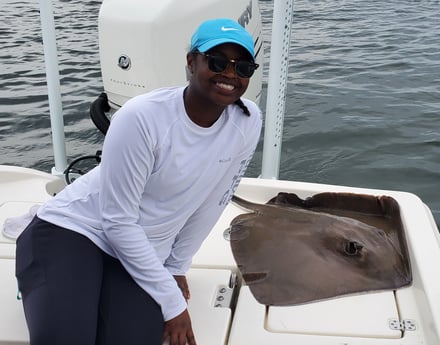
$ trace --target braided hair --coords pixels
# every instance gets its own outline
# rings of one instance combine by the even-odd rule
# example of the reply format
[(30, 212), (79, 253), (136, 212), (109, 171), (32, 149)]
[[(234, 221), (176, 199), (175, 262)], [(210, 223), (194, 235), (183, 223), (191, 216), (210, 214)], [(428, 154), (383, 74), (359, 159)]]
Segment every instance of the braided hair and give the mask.
[(241, 99), (238, 99), (234, 104), (240, 107), (245, 115), (249, 116), (251, 115), (250, 112)]

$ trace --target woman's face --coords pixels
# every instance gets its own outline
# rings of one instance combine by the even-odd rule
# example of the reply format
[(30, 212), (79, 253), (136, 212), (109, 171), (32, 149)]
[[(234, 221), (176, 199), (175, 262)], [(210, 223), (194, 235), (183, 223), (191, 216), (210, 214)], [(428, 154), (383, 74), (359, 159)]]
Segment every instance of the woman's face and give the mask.
[[(208, 66), (208, 57), (201, 54), (188, 53), (187, 58), (188, 67), (191, 73), (190, 82), (190, 86), (192, 90), (198, 97), (202, 97), (215, 105), (224, 107), (228, 105), (232, 104), (236, 101), (243, 95), (247, 88), (249, 83), (249, 78), (245, 78), (239, 77), (235, 71), (233, 63), (229, 63), (224, 71), (217, 73), (210, 70)], [(252, 61), (247, 50), (239, 45), (228, 43), (214, 47), (205, 54), (225, 56), (228, 60), (245, 60)]]

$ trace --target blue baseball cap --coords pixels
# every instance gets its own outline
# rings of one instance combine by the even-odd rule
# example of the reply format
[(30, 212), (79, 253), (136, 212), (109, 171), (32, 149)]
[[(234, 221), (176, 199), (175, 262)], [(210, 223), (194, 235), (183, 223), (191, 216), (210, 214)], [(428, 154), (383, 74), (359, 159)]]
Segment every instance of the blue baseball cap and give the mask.
[(191, 39), (190, 51), (198, 50), (203, 53), (218, 45), (226, 43), (235, 43), (245, 48), (251, 55), (253, 59), (255, 59), (253, 38), (239, 23), (231, 19), (225, 18), (217, 18), (219, 19), (208, 20), (202, 23), (194, 33)]

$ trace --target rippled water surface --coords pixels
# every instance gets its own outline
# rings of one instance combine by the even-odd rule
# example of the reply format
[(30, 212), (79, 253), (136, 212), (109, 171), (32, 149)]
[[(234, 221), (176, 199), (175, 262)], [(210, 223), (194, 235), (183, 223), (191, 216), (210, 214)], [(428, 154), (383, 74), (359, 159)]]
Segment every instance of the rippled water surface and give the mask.
[[(440, 2), (419, 0), (325, 1), (294, 1), (294, 27), (292, 32), (288, 90), (280, 178), (294, 180), (414, 192), (427, 203), (440, 224)], [(0, 69), (2, 86), (0, 90), (0, 163), (30, 167), (49, 171), (53, 165), (47, 96), (40, 29), (38, 1), (0, 0), (2, 5), (0, 27)], [(88, 113), (90, 104), (102, 90), (98, 50), (97, 18), (101, 1), (65, 1), (54, 1), (68, 156), (69, 161), (81, 155), (94, 153), (101, 145), (103, 138), (90, 121)], [(269, 57), (270, 47), (272, 1), (260, 1), (266, 45), (265, 56)], [(261, 170), (261, 143), (247, 175), (256, 177)]]

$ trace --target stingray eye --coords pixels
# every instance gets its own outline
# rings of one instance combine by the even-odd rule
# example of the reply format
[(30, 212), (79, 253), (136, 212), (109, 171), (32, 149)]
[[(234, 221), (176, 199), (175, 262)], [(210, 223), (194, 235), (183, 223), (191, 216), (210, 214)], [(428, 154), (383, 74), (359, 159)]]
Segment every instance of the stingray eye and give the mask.
[(364, 246), (359, 243), (354, 241), (349, 241), (345, 243), (344, 247), (344, 251), (347, 255), (352, 256), (359, 255), (363, 247)]

